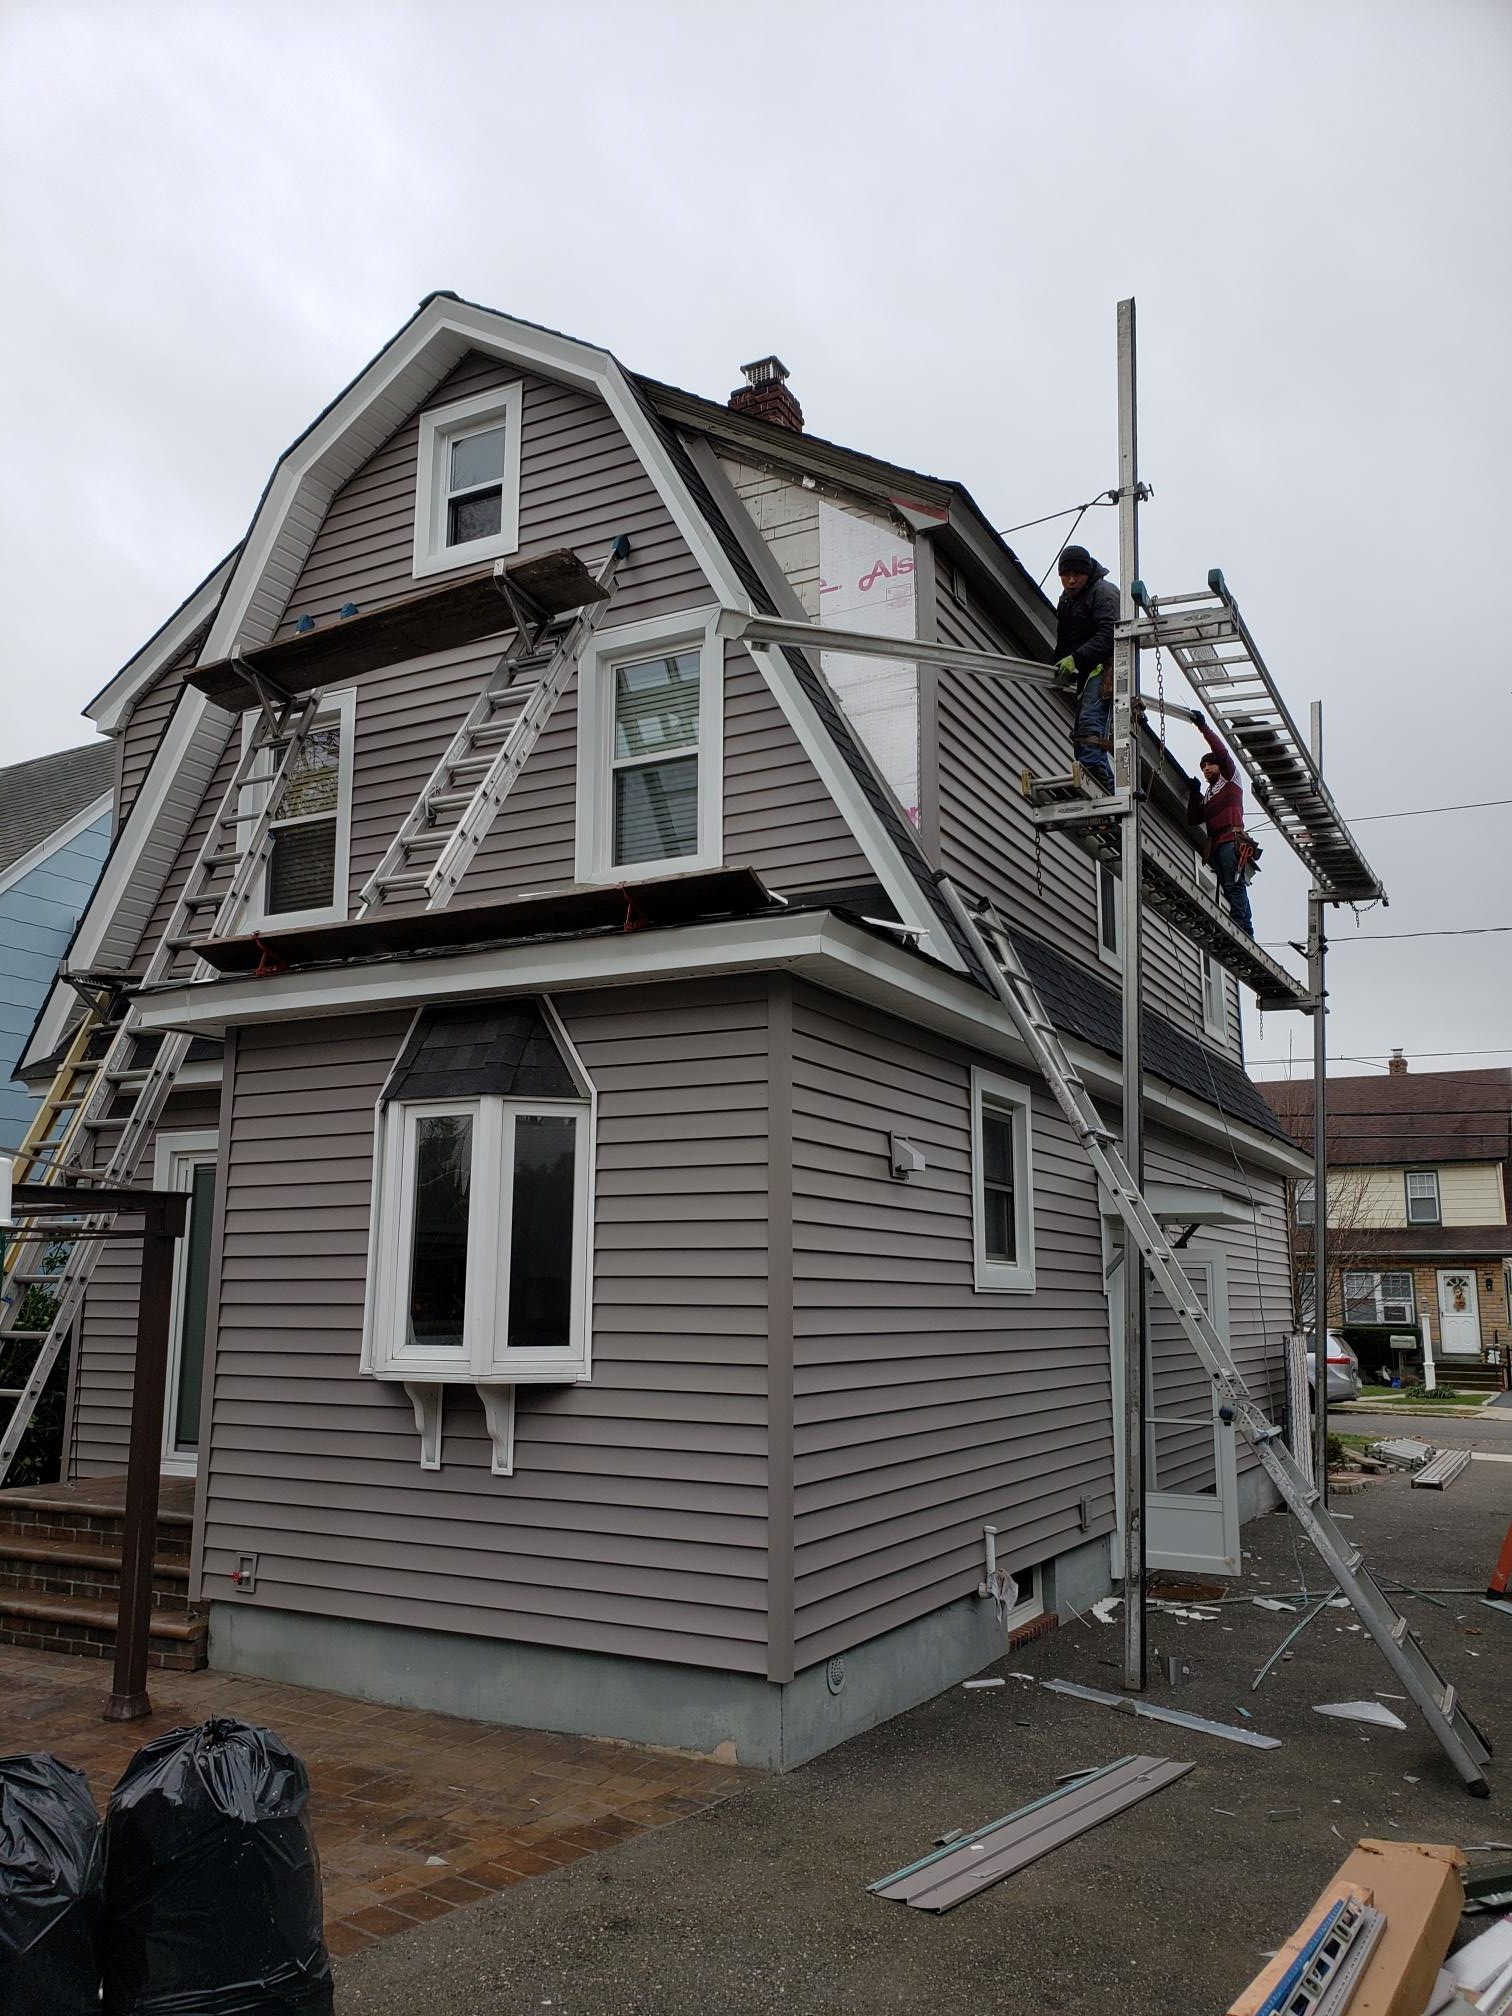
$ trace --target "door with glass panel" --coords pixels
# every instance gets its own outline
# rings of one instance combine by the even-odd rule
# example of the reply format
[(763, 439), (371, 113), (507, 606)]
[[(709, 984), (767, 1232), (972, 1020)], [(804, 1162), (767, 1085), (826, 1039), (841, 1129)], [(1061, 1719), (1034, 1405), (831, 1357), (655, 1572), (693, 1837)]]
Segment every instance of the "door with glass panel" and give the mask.
[(190, 1200), (185, 1235), (177, 1242), (170, 1319), (168, 1365), (165, 1397), (162, 1468), (165, 1474), (193, 1476), (196, 1472), (206, 1333), (209, 1310), (210, 1254), (216, 1188), (217, 1136), (211, 1131), (160, 1134), (155, 1151), (154, 1187), (187, 1191)]

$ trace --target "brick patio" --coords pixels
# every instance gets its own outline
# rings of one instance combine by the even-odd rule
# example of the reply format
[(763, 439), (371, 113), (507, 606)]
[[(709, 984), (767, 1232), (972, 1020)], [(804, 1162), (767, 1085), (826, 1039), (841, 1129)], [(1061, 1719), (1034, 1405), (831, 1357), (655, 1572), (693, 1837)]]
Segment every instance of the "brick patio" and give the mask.
[(165, 1730), (224, 1714), (271, 1728), (305, 1760), (310, 1773), (314, 1823), (324, 1876), (327, 1938), (333, 1955), (345, 1955), (517, 1883), (717, 1804), (749, 1780), (740, 1769), (616, 1743), (552, 1735), (353, 1701), (336, 1695), (206, 1671), (151, 1674), (152, 1717), (130, 1725), (108, 1725), (98, 1719), (105, 1696), (100, 1663), (43, 1651), (0, 1646), (0, 1752), (44, 1750), (85, 1771), (102, 1812), (110, 1791), (138, 1746)]

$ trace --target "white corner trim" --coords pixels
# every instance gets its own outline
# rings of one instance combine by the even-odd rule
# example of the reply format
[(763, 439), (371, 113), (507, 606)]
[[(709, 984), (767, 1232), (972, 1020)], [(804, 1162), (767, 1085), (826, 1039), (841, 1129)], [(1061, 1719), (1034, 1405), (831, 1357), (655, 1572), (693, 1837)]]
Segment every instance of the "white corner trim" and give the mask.
[(54, 854), (80, 836), (101, 817), (109, 813), (114, 793), (107, 791), (70, 817), (28, 852), (19, 857), (0, 873), (0, 895), (6, 892), (43, 864)]
[[(649, 619), (594, 633), (583, 650), (578, 669), (577, 770), (575, 797), (575, 881), (586, 884), (619, 884), (666, 875), (715, 868), (723, 864), (724, 646), (717, 636), (718, 605)], [(698, 766), (698, 845), (694, 855), (614, 865), (612, 815), (614, 710), (611, 675), (618, 664), (679, 647), (692, 646), (699, 651), (699, 723), (697, 748), (671, 751), (669, 757), (696, 755)]]
[[(423, 412), (420, 416), (412, 572), (421, 579), (509, 555), (518, 551), (522, 438), (523, 384), (518, 381)], [(448, 495), (446, 480), (449, 446), (454, 436), (481, 430), (492, 422), (503, 422), (506, 434), (501, 491), (501, 528), (498, 534), (449, 548), (445, 540)]]

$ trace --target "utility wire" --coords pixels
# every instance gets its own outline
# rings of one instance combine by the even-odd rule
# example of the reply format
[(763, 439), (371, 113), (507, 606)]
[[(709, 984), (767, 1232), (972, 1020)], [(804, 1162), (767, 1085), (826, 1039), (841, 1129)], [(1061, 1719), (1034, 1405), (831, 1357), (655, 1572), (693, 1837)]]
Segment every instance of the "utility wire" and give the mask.
[(1007, 528), (999, 528), (999, 536), (1006, 537), (1023, 530), (1033, 528), (1073, 514), (1084, 515), (1087, 510), (1097, 505), (1109, 505), (1115, 501), (1113, 491), (1099, 492), (1092, 500), (1079, 506), (1067, 507), (1063, 510)]
[[(1466, 935), (1487, 935), (1512, 932), (1512, 924), (1486, 927), (1465, 927), (1387, 934), (1374, 932), (1353, 937), (1330, 937), (1328, 941), (1329, 949), (1366, 942), (1388, 942), (1404, 940)], [(1288, 941), (1260, 941), (1266, 949), (1297, 949)]]
[[(1487, 1049), (1472, 1049), (1432, 1052), (1413, 1050), (1406, 1053), (1410, 1061), (1426, 1057), (1453, 1057), (1495, 1055), (1512, 1055), (1512, 1046)], [(1350, 1053), (1338, 1057), (1335, 1061), (1352, 1061), (1371, 1062), (1388, 1060), (1393, 1052), (1377, 1053)], [(1248, 1061), (1259, 1062), (1291, 1063), (1293, 1059), (1274, 1058), (1269, 1060), (1253, 1059)]]
[[(1488, 809), (1512, 805), (1512, 797), (1488, 801), (1471, 801), (1460, 804), (1397, 811), (1381, 814), (1352, 816), (1344, 821), (1350, 825), (1404, 819), (1481, 809)], [(1275, 830), (1273, 821), (1255, 821), (1250, 830)]]

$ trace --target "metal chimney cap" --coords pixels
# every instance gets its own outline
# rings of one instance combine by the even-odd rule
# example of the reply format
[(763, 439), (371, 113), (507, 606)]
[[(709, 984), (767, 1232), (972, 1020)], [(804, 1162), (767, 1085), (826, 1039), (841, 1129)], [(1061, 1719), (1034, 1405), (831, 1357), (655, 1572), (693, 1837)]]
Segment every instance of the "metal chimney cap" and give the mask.
[(769, 355), (740, 367), (743, 376), (749, 385), (754, 387), (769, 383), (785, 381), (790, 375), (788, 369), (776, 355)]

